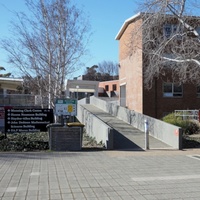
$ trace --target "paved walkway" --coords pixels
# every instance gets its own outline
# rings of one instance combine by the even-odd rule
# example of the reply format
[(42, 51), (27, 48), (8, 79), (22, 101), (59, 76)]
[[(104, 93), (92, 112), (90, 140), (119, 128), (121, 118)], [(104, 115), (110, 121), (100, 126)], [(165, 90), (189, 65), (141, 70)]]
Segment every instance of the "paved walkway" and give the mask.
[[(145, 152), (137, 151), (91, 151), (69, 152), (35, 152), (13, 153), (0, 153), (0, 199), (3, 200), (170, 200), (180, 199), (183, 200), (200, 200), (200, 149), (191, 151), (163, 150), (150, 150)], [(191, 155), (197, 155), (193, 159)]]
[[(126, 149), (139, 150), (143, 150), (145, 147), (145, 136), (144, 132), (141, 131), (127, 123), (117, 118), (90, 104), (81, 105), (83, 106), (83, 107), (96, 116), (107, 124), (115, 130), (114, 137), (114, 149)], [(171, 148), (170, 146), (160, 141), (151, 136), (149, 136), (149, 147), (152, 149), (162, 149)]]

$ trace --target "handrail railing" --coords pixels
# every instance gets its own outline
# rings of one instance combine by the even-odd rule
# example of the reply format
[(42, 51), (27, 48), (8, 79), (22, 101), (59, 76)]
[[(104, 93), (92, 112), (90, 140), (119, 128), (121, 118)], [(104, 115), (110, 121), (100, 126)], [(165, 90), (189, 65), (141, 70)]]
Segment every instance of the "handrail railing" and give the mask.
[(175, 110), (175, 116), (183, 117), (182, 118), (183, 120), (192, 119), (200, 121), (199, 120), (199, 110), (195, 109), (197, 110)]
[(0, 106), (6, 106), (10, 105), (15, 106), (35, 106), (35, 95), (27, 94), (9, 94), (3, 95), (5, 94), (0, 94)]

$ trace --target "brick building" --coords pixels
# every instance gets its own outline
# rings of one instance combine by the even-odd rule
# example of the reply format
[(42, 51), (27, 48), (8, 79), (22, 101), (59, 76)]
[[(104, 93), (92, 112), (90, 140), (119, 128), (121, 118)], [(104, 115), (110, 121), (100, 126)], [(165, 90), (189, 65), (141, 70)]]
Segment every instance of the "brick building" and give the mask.
[(112, 97), (118, 97), (119, 95), (119, 80), (113, 80), (109, 81), (99, 82), (99, 88), (101, 92), (100, 91), (99, 96)]
[[(143, 20), (140, 12), (134, 16), (126, 20), (119, 31), (116, 37), (116, 40), (119, 40), (119, 61), (120, 65), (119, 70), (120, 101), (120, 105), (144, 114), (157, 118), (162, 118), (166, 114), (174, 111), (175, 110), (200, 109), (200, 87), (193, 85), (188, 83), (179, 85), (174, 83), (170, 80), (170, 76), (166, 76), (161, 79), (155, 79), (152, 88), (149, 90), (145, 89), (144, 84), (144, 77), (143, 73), (144, 67), (143, 52), (142, 50), (143, 46), (142, 41), (143, 37), (141, 29), (138, 29), (137, 37), (132, 34), (133, 30), (141, 26)], [(136, 48), (131, 53), (127, 44), (131, 42), (135, 44)]]

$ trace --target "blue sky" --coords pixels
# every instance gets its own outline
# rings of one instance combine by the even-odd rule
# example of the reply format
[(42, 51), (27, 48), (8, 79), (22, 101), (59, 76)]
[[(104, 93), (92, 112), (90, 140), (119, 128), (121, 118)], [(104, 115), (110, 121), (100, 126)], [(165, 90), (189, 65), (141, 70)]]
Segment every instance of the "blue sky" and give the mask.
[[(90, 21), (93, 33), (93, 35), (91, 39), (90, 48), (91, 57), (86, 62), (86, 66), (90, 67), (91, 66), (100, 62), (104, 61), (109, 61), (118, 62), (118, 42), (114, 39), (125, 20), (135, 14), (135, 9), (136, 7), (133, 0), (84, 0), (84, 4), (83, 1), (84, 9), (90, 17)], [(80, 2), (80, 0), (75, 1)]]
[[(93, 34), (88, 48), (90, 52), (90, 55), (82, 61), (85, 63), (85, 66), (79, 71), (74, 74), (74, 76), (81, 75), (84, 71), (86, 67), (90, 67), (103, 61), (109, 61), (118, 62), (118, 42), (114, 39), (125, 20), (135, 14), (137, 7), (134, 0), (73, 0), (78, 6), (83, 7), (85, 14), (89, 16), (91, 27)], [(24, 4), (24, 0), (0, 0), (0, 23), (1, 25), (0, 38), (4, 37), (9, 35), (9, 30), (10, 22), (14, 16), (11, 11), (23, 11), (27, 12), (26, 8)], [(0, 66), (4, 66), (8, 72), (12, 72), (13, 75), (19, 76), (19, 74), (14, 71), (13, 68), (6, 63), (6, 54), (0, 48)]]

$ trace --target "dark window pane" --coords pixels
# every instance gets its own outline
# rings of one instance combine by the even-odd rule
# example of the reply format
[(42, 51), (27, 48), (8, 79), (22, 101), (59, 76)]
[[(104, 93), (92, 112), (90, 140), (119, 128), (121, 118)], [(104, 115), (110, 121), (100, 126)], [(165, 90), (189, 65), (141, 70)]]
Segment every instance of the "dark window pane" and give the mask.
[(172, 83), (164, 83), (164, 93), (172, 93)]
[(176, 84), (174, 84), (174, 92), (177, 93), (182, 93), (182, 85)]

